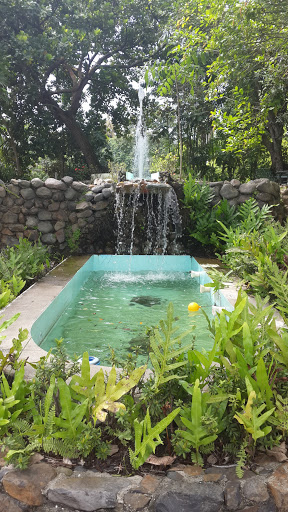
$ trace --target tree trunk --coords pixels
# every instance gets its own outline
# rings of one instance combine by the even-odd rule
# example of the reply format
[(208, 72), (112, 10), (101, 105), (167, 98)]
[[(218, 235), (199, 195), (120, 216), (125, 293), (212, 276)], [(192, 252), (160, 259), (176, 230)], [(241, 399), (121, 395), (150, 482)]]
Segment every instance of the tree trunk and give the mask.
[(177, 122), (178, 126), (179, 154), (179, 174), (180, 180), (182, 177), (182, 171), (183, 151), (182, 131), (181, 126), (181, 115), (180, 102), (178, 86), (177, 77), (175, 81), (176, 86), (177, 104)]
[(73, 115), (67, 111), (62, 110), (58, 105), (56, 101), (45, 91), (44, 104), (50, 107), (55, 116), (60, 122), (64, 124), (72, 136), (77, 146), (82, 153), (88, 166), (91, 173), (100, 173), (106, 170), (101, 166), (101, 165), (90, 142)]
[(103, 170), (96, 156), (95, 152), (86, 135), (81, 128), (73, 116), (69, 114), (61, 109), (59, 109), (58, 114), (59, 117), (71, 134), (77, 146), (81, 151), (91, 172), (96, 173), (101, 173)]
[(282, 146), (283, 132), (284, 132), (282, 123), (276, 120), (276, 117), (273, 111), (269, 111), (268, 116), (267, 133), (262, 135), (262, 139), (263, 143), (269, 152), (270, 154), (273, 174), (277, 175), (281, 175), (283, 173), (284, 163), (283, 164)]
[(14, 158), (15, 165), (16, 167), (17, 175), (20, 176), (22, 175), (22, 170), (19, 157), (16, 143), (12, 133), (11, 133), (8, 122), (7, 122), (2, 117), (1, 121), (4, 125), (7, 131), (8, 136), (7, 138), (7, 142), (9, 145), (12, 151)]

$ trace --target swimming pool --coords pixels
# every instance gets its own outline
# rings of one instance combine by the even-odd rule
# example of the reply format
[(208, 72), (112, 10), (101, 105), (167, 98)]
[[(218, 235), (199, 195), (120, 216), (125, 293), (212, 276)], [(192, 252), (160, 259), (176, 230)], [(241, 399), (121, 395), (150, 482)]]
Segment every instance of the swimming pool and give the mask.
[[(231, 310), (232, 306), (221, 294), (216, 298), (209, 293), (200, 294), (199, 285), (211, 281), (196, 260), (188, 256), (118, 256), (94, 255), (87, 262), (75, 275), (62, 291), (32, 326), (31, 333), (34, 340), (43, 350), (48, 350), (55, 345), (54, 339), (64, 338), (64, 344), (69, 355), (81, 355), (86, 349), (91, 356), (98, 357), (103, 365), (111, 365), (111, 349), (114, 350), (118, 359), (125, 359), (126, 354), (137, 351), (139, 364), (146, 362), (148, 341), (147, 329), (158, 324), (161, 319), (165, 319), (168, 303), (173, 302), (174, 308), (175, 324), (179, 333), (195, 325), (195, 330), (192, 334), (195, 338), (195, 344), (198, 349), (211, 347), (211, 341), (204, 316), (201, 312), (189, 313), (187, 307), (190, 301), (198, 302), (210, 317), (212, 316), (212, 303)], [(197, 273), (197, 277), (191, 278), (191, 270)]]

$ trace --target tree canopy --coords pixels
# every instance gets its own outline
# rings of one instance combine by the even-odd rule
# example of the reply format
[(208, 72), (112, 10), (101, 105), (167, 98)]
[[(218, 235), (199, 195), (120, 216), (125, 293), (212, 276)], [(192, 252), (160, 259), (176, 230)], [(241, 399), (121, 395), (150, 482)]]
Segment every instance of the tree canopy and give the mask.
[[(11, 162), (19, 174), (41, 155), (64, 161), (72, 157), (88, 167), (89, 172), (100, 172), (107, 167), (107, 160), (114, 157), (117, 144), (107, 145), (106, 118), (111, 120), (114, 132), (120, 136), (119, 147), (124, 147), (125, 127), (131, 147), (131, 131), (137, 104), (137, 93), (131, 86), (131, 80), (139, 79), (139, 70), (148, 69), (154, 96), (146, 105), (147, 124), (151, 135), (151, 146), (159, 158), (171, 163), (177, 157), (179, 170), (185, 174), (192, 170), (211, 179), (217, 170), (222, 176), (232, 178), (237, 171), (239, 177), (252, 176), (258, 166), (269, 163), (274, 176), (282, 174), (287, 162), (287, 123), (288, 13), (285, 0), (189, 0), (185, 2), (161, 0), (2, 0), (0, 7), (1, 49), (0, 66), (0, 159)], [(160, 102), (154, 99), (159, 94), (166, 99)]]
[(223, 153), (231, 152), (235, 157), (254, 152), (262, 143), (270, 153), (272, 171), (277, 174), (282, 174), (284, 165), (283, 156), (283, 137), (287, 120), (287, 68), (288, 48), (287, 9), (285, 0), (277, 0), (273, 3), (268, 0), (247, 0), (243, 3), (232, 0), (191, 0), (184, 5), (173, 36), (169, 61), (160, 66), (160, 75), (162, 79), (161, 92), (167, 94), (177, 78), (190, 84), (191, 95), (197, 100), (195, 85), (201, 83), (204, 91), (206, 105), (210, 104), (212, 108), (210, 118), (213, 122), (213, 135), (221, 142)]
[(104, 2), (99, 0), (2, 0), (0, 7), (0, 23), (3, 53), (4, 85), (1, 91), (1, 102), (2, 126), (18, 159), (19, 168), (21, 158), (25, 160), (22, 148), (33, 143), (33, 133), (41, 131), (46, 139), (45, 127), (51, 133), (57, 134), (64, 127), (78, 149), (83, 155), (90, 169), (99, 172), (103, 167), (94, 144), (91, 143), (90, 131), (94, 124), (91, 108), (88, 116), (83, 108), (85, 101), (97, 107), (94, 118), (98, 116), (96, 124), (101, 124), (99, 116), (112, 108), (110, 102), (112, 93), (122, 101), (123, 110), (123, 94), (127, 96), (128, 75), (132, 76), (136, 68), (156, 55), (163, 45), (163, 29), (172, 5), (164, 0), (108, 0)]

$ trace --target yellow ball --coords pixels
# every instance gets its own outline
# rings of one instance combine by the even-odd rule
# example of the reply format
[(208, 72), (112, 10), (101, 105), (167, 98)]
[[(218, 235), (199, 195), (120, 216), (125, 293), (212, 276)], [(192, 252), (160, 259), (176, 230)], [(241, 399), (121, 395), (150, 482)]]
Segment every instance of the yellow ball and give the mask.
[(193, 302), (188, 305), (188, 309), (189, 311), (193, 311), (193, 312), (197, 311), (202, 307), (197, 304), (198, 303)]

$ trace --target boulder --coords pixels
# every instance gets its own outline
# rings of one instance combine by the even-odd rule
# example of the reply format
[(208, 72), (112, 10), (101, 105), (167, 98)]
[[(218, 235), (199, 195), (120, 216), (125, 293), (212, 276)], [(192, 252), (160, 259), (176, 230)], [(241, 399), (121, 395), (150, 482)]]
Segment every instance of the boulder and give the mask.
[(53, 231), (53, 224), (51, 222), (47, 221), (39, 221), (38, 224), (38, 229), (41, 233), (45, 234), (49, 233)]
[(6, 195), (6, 191), (4, 187), (0, 186), (0, 198), (4, 198)]
[(1, 220), (3, 224), (14, 224), (18, 222), (18, 215), (14, 213), (12, 213), (8, 211), (8, 212), (3, 215)]
[(66, 200), (71, 200), (75, 199), (78, 195), (77, 191), (75, 189), (71, 188), (69, 188), (69, 189), (65, 191), (64, 195)]
[(238, 190), (235, 188), (229, 183), (224, 183), (220, 191), (220, 194), (223, 199), (228, 199), (226, 200), (232, 199), (238, 196), (239, 194)]
[(33, 178), (31, 181), (31, 186), (34, 188), (39, 188), (44, 186), (44, 181), (39, 178)]
[(56, 243), (57, 240), (55, 235), (52, 233), (46, 233), (48, 234), (43, 234), (41, 237), (41, 241), (46, 244), (48, 245), (52, 245)]
[(113, 192), (113, 189), (111, 188), (105, 188), (102, 190), (102, 194), (105, 200), (106, 199), (107, 199), (111, 197)]
[(67, 189), (67, 185), (61, 180), (59, 180), (52, 178), (48, 178), (45, 182), (45, 187), (52, 189), (61, 190), (65, 190)]
[(78, 192), (87, 192), (89, 190), (89, 186), (81, 182), (74, 181), (72, 184), (72, 188), (76, 190)]
[(83, 211), (91, 208), (91, 206), (87, 201), (83, 201), (79, 203), (76, 206), (76, 211)]
[(37, 217), (33, 217), (29, 215), (26, 219), (25, 226), (26, 224), (27, 228), (37, 228), (38, 224), (38, 220)]
[(56, 475), (56, 471), (51, 466), (44, 463), (41, 463), (30, 466), (28, 469), (11, 471), (4, 476), (2, 482), (4, 488), (7, 494), (27, 505), (34, 506), (40, 506), (43, 502), (43, 498), (42, 491), (46, 486)]
[(27, 180), (21, 179), (18, 180), (18, 186), (19, 184), (20, 188), (30, 188), (31, 184), (31, 182)]
[(142, 477), (115, 477), (104, 474), (96, 474), (91, 472), (83, 473), (79, 473), (77, 477), (68, 477), (64, 475), (60, 475), (47, 486), (45, 493), (49, 500), (55, 503), (86, 512), (90, 512), (102, 509), (114, 509), (117, 505), (117, 494), (121, 491), (127, 490), (140, 481)]
[(276, 182), (270, 181), (267, 179), (262, 179), (258, 184), (257, 182), (256, 189), (260, 192), (267, 193), (272, 195), (277, 198), (279, 196), (280, 192), (280, 186)]
[(239, 188), (241, 184), (241, 182), (237, 179), (232, 179), (230, 183), (231, 183), (231, 185), (235, 188)]
[(50, 220), (52, 219), (52, 215), (50, 211), (45, 210), (41, 210), (38, 212), (38, 216), (39, 220), (43, 221)]
[(36, 189), (36, 194), (38, 197), (45, 198), (51, 198), (52, 196), (52, 192), (49, 188), (45, 187), (40, 187)]
[(259, 194), (259, 191), (256, 195), (257, 202), (258, 201), (262, 201), (262, 202), (270, 204), (274, 202), (274, 204), (276, 199), (274, 195), (268, 193), (260, 192)]
[(240, 184), (239, 190), (240, 194), (244, 194), (251, 195), (255, 192), (256, 188), (256, 184), (255, 181), (250, 181), (241, 185)]
[(61, 180), (67, 185), (71, 185), (73, 181), (73, 177), (69, 176), (64, 176)]

